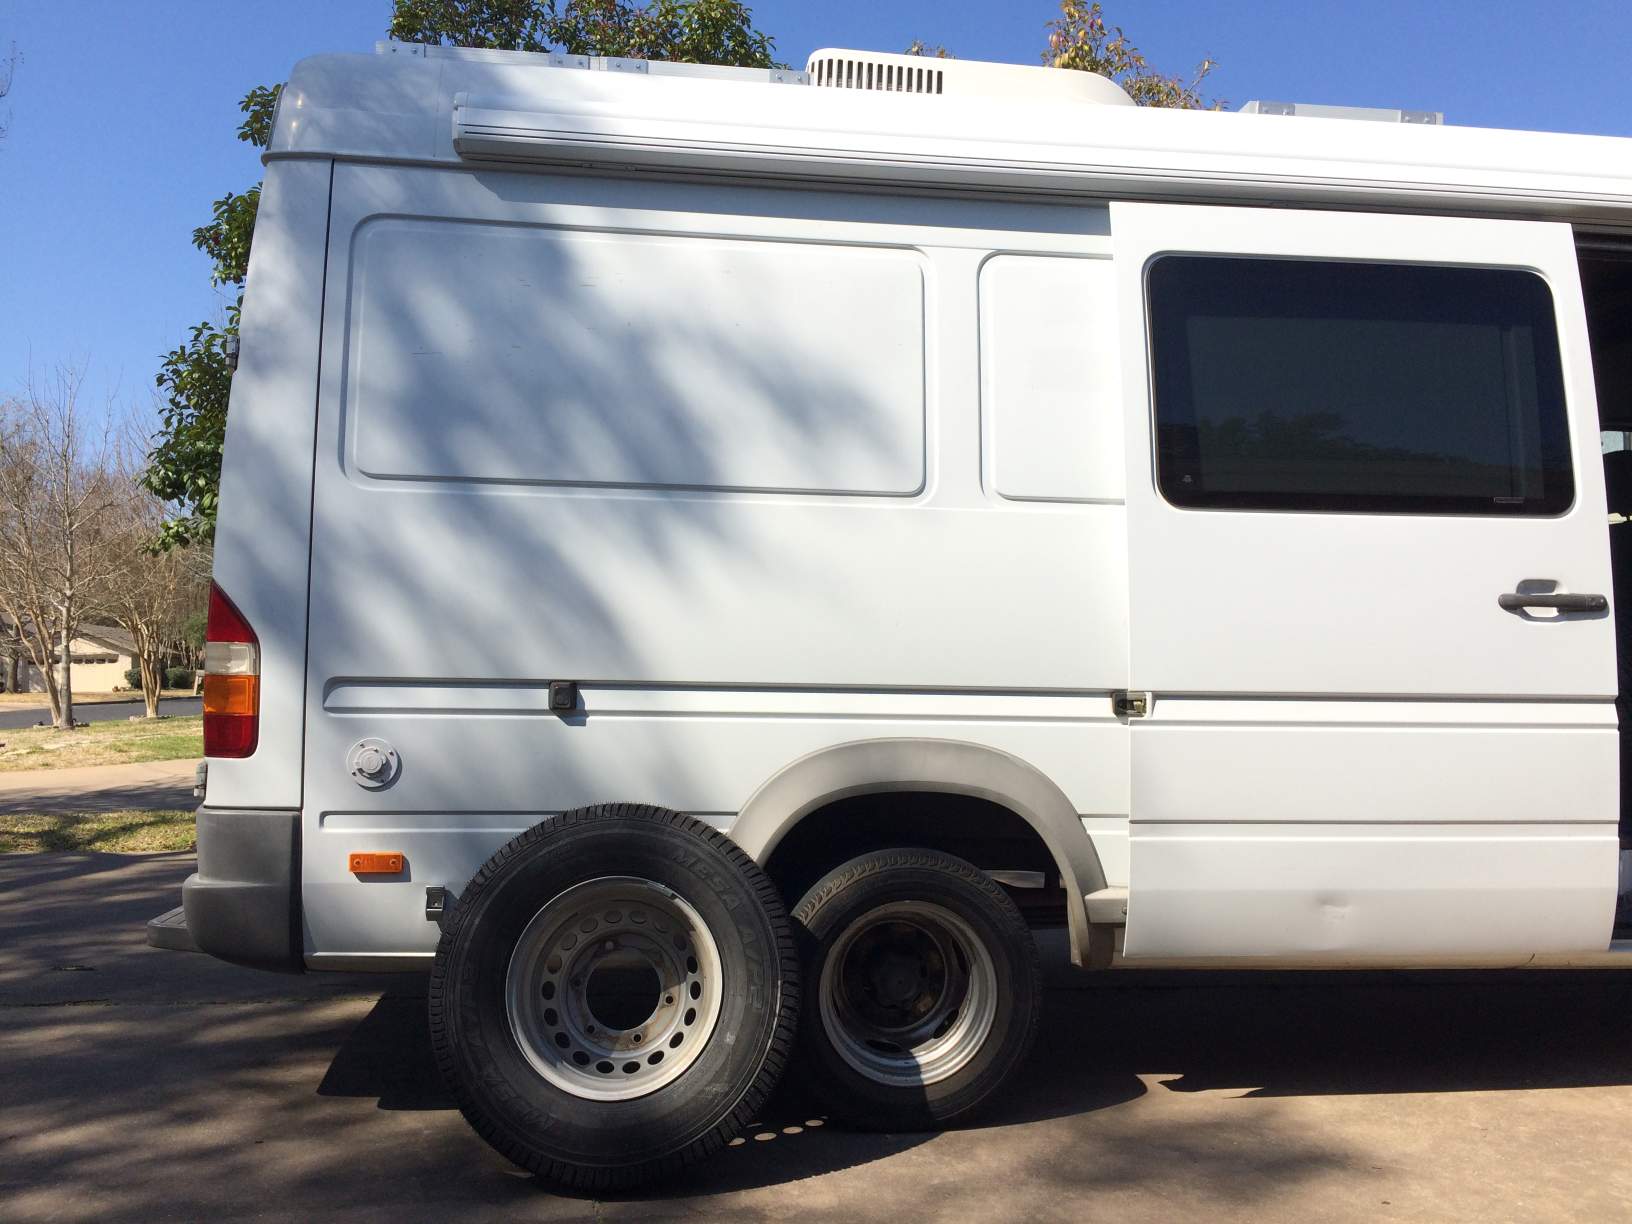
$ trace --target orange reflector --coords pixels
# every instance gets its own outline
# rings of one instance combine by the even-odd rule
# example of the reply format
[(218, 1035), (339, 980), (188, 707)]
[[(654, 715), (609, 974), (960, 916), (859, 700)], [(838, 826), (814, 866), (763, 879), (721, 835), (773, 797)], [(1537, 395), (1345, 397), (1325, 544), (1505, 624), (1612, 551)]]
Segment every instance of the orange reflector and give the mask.
[(258, 714), (258, 693), (259, 677), (255, 675), (230, 674), (226, 675), (208, 675), (204, 677), (203, 692), (203, 711), (205, 715), (223, 715), (252, 716)]
[(351, 853), (348, 857), (348, 870), (355, 874), (400, 874), (404, 867), (404, 856), (400, 853)]

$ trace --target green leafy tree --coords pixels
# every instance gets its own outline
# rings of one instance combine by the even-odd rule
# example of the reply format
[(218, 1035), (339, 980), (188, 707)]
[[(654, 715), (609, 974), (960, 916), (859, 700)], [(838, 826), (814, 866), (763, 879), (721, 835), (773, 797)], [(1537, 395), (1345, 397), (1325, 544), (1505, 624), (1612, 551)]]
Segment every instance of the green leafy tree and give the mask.
[(1048, 48), (1042, 59), (1052, 67), (1098, 73), (1118, 83), (1138, 105), (1183, 109), (1220, 109), (1222, 102), (1204, 97), (1200, 87), (1216, 65), (1211, 59), (1203, 59), (1188, 80), (1164, 75), (1152, 68), (1119, 26), (1107, 25), (1100, 2), (1084, 4), (1081, 0), (1062, 0), (1060, 16), (1048, 24)]
[(390, 36), (405, 41), (530, 51), (559, 50), (568, 53), (750, 67), (775, 67), (773, 39), (754, 28), (750, 9), (738, 0), (655, 0), (643, 5), (620, 0), (414, 0), (396, 0)]
[[(193, 231), (193, 244), (211, 259), (211, 283), (239, 290), (223, 324), (204, 322), (194, 326), (189, 340), (164, 356), (155, 381), (163, 398), (160, 429), (141, 481), (151, 493), (180, 510), (165, 521), (158, 541), (165, 548), (213, 539), (231, 372), (227, 350), (238, 332), (242, 295), (260, 195), (259, 183), (241, 193), (232, 193), (214, 202), (211, 221)], [(268, 145), (280, 86), (262, 86), (250, 91), (239, 105), (244, 117), (237, 138), (258, 148)]]

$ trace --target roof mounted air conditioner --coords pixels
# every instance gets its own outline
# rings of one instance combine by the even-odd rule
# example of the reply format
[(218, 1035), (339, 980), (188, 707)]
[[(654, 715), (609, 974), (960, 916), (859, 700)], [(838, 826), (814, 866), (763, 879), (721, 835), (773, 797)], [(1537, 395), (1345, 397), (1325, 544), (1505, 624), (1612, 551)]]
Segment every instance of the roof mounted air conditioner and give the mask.
[(812, 53), (805, 68), (812, 86), (1004, 101), (1051, 102), (1063, 104), (1133, 105), (1132, 100), (1116, 83), (1090, 72), (843, 49), (825, 48)]

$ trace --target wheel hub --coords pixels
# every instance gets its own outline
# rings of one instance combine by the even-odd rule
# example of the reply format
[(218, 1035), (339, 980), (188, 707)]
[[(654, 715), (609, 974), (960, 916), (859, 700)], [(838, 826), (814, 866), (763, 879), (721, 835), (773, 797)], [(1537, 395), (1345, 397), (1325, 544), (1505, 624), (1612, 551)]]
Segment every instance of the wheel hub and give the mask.
[(883, 1083), (921, 1085), (951, 1076), (974, 1056), (991, 1030), (996, 1010), (996, 974), (988, 951), (964, 920), (943, 907), (925, 902), (898, 902), (882, 906), (854, 920), (835, 941), (823, 964), (818, 1001), (822, 1022), (841, 1057), (862, 1074)]
[(849, 954), (851, 983), (860, 985), (858, 1004), (873, 1023), (885, 1026), (904, 1024), (929, 1012), (947, 988), (945, 965), (938, 948), (918, 927), (904, 923), (881, 923), (860, 935)]
[(721, 996), (719, 954), (705, 923), (692, 906), (660, 884), (635, 877), (605, 877), (574, 886), (542, 907), (517, 939), (506, 976), (506, 1005), (512, 1033), (526, 1059), (547, 1080), (577, 1096), (597, 1100), (626, 1100), (656, 1090), (681, 1075), (700, 1055), (718, 1018)]

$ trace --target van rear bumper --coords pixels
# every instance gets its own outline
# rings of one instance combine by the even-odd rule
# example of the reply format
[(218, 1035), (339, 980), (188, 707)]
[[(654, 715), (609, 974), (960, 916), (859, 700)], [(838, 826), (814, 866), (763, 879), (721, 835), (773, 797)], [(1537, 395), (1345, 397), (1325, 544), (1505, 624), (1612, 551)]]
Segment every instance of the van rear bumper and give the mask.
[(196, 813), (198, 871), (183, 884), (183, 903), (187, 931), (197, 949), (226, 961), (272, 971), (304, 972), (300, 887), (299, 812), (201, 808)]

